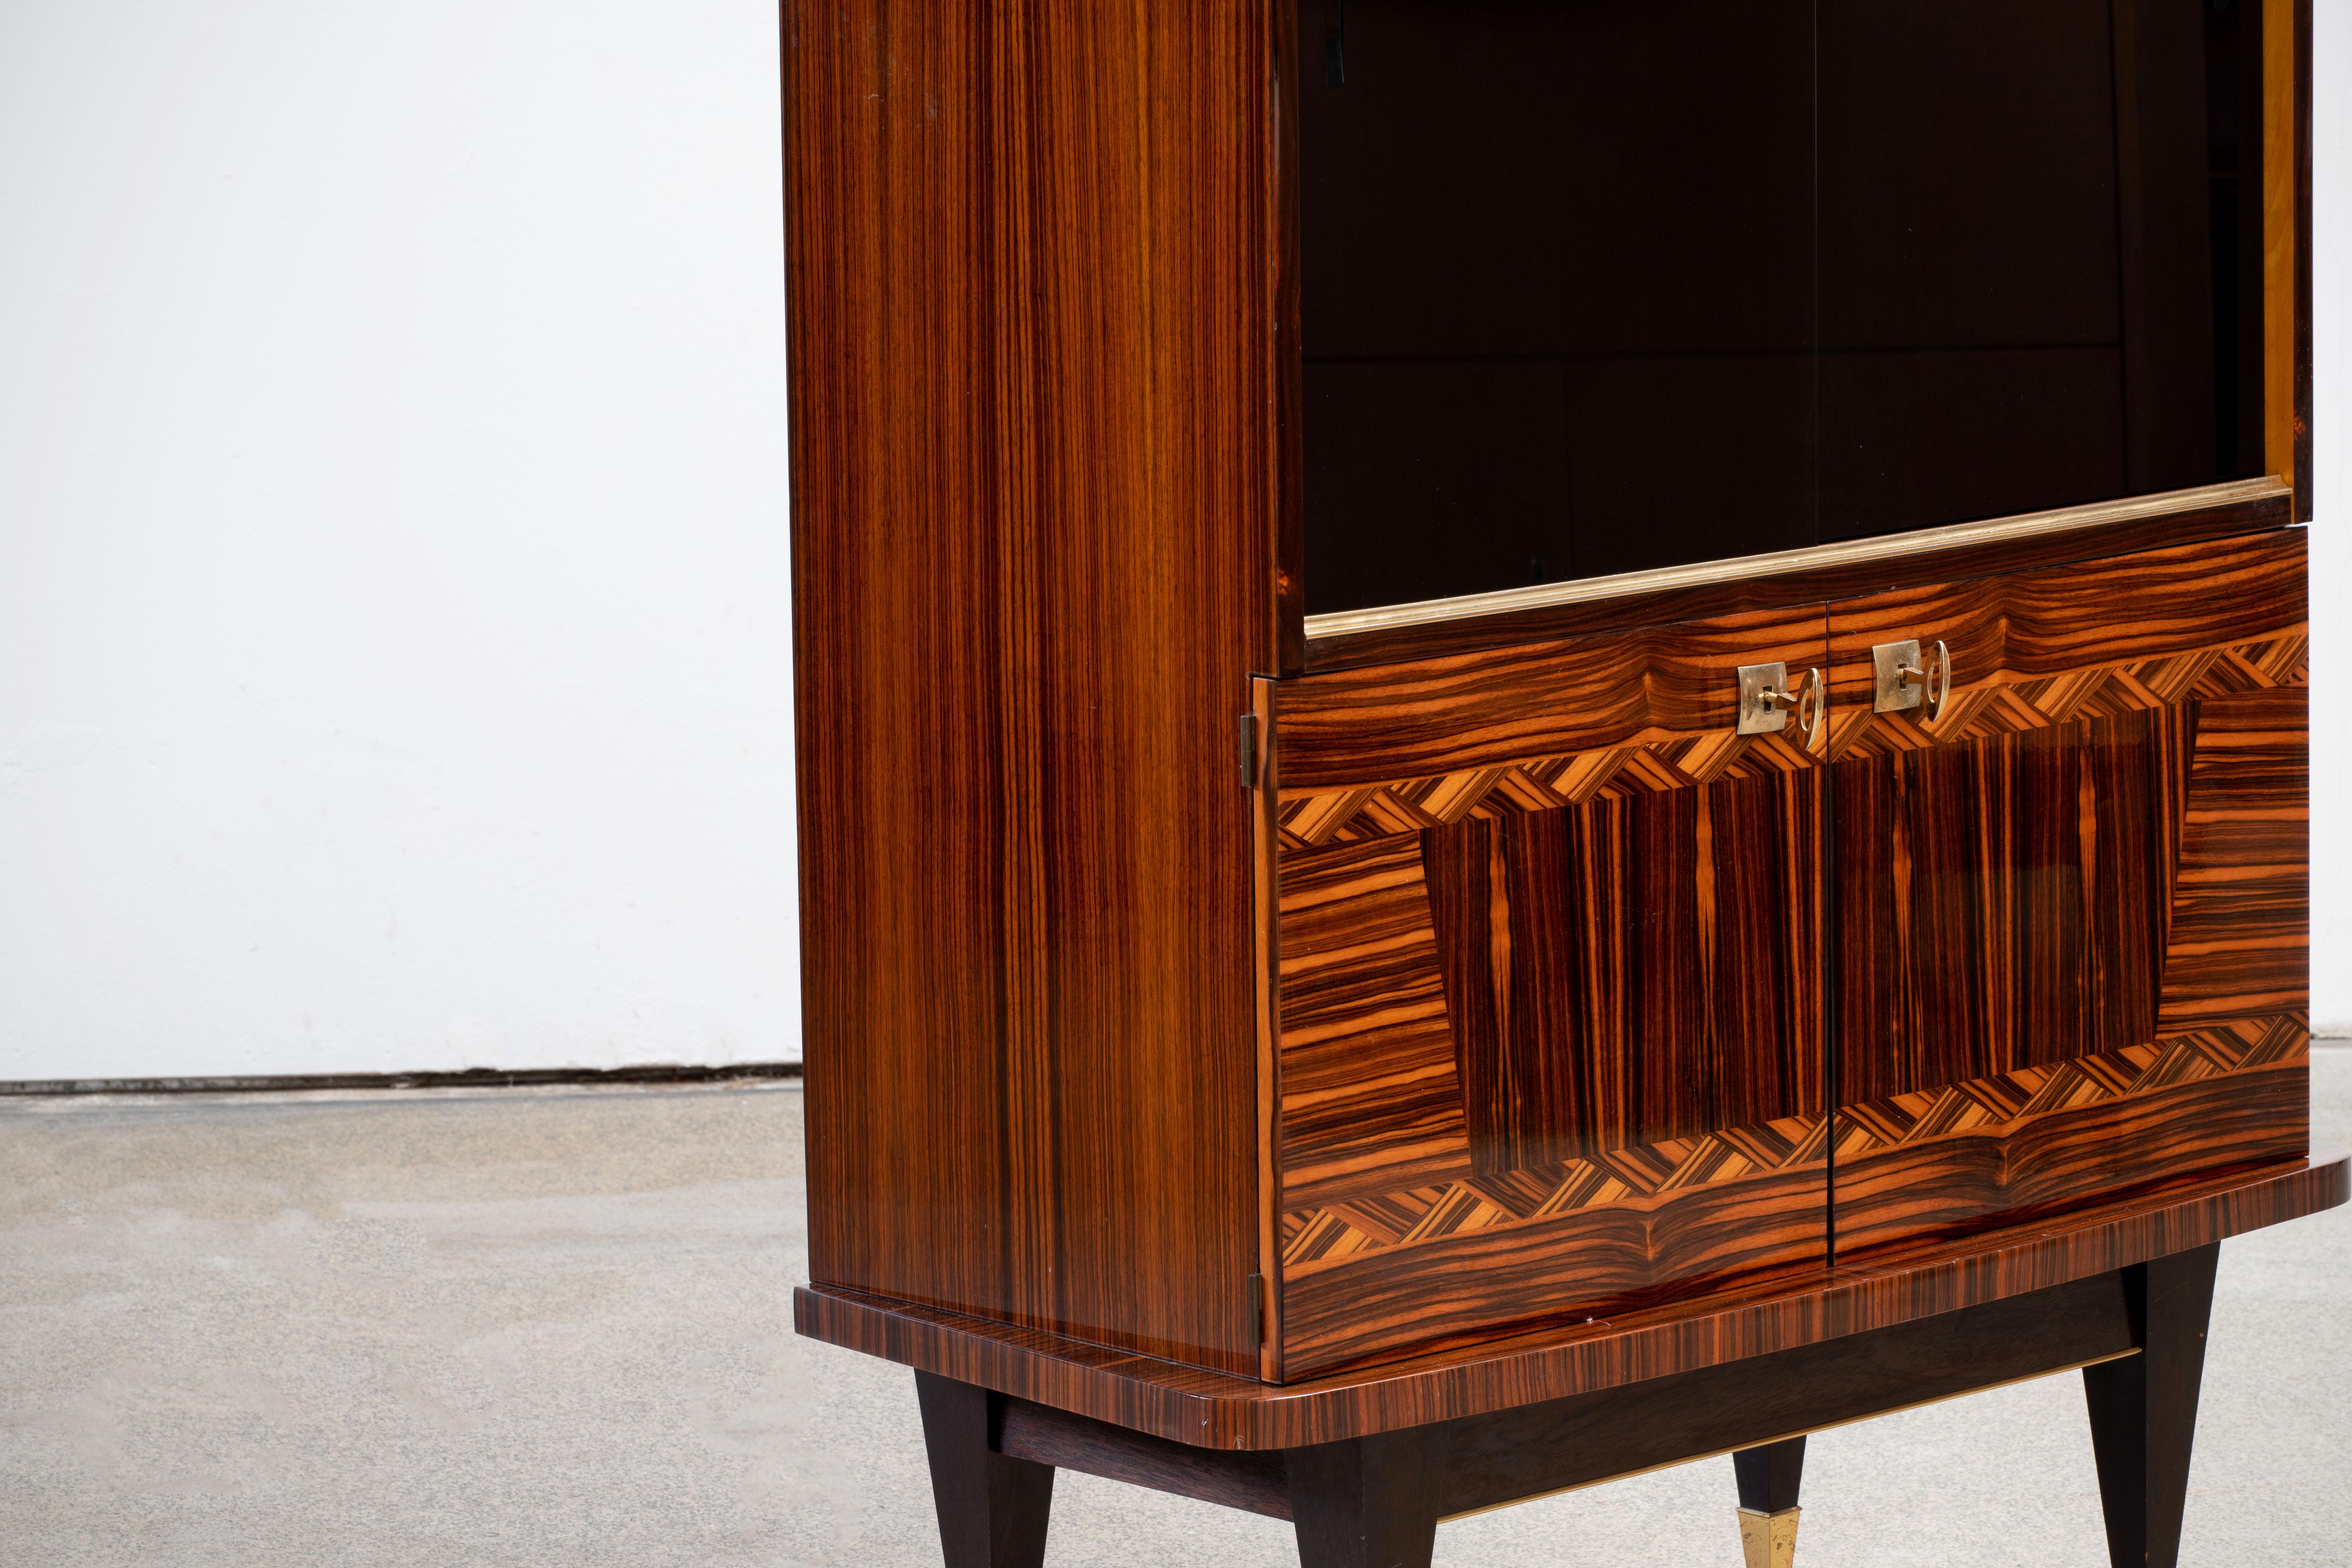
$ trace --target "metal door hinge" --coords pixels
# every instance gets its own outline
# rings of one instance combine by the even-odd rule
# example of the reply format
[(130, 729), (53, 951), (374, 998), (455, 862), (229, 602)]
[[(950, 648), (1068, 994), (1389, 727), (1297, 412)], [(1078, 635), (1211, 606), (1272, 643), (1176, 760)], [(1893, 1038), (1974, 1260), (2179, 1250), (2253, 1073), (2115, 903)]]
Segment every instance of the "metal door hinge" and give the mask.
[(1259, 781), (1259, 760), (1258, 725), (1256, 716), (1251, 712), (1239, 715), (1239, 758), (1242, 786), (1255, 789)]
[(1257, 1272), (1247, 1276), (1247, 1292), (1254, 1342), (1263, 1345), (1265, 1342), (1265, 1277)]

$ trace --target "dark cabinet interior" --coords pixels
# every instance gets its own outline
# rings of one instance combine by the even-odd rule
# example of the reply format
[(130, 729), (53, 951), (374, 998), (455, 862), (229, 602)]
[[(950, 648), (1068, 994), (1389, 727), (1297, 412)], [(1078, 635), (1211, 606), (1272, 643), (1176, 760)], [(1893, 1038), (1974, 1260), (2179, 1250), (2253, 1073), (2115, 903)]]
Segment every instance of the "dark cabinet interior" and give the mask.
[(1307, 610), (1319, 615), (1811, 545), (2210, 483), (2263, 472), (2260, 19), (2252, 0), (1738, 0), (1628, 5), (1581, 0), (1299, 0), (1298, 189)]

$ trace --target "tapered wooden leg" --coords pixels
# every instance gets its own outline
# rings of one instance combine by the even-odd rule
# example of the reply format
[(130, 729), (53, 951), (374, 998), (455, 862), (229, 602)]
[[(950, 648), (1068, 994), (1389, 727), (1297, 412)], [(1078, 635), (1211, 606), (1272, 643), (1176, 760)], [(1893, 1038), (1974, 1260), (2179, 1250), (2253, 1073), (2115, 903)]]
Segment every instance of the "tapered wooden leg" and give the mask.
[(2177, 1568), (2219, 1243), (2124, 1269), (2126, 1298), (2140, 1353), (2085, 1368), (2084, 1375), (2112, 1568)]
[(1302, 1568), (1430, 1568), (1437, 1515), (1433, 1470), (1426, 1427), (1287, 1450), (1285, 1454), (1291, 1503)]
[(919, 1371), (915, 1374), (946, 1568), (1042, 1568), (1055, 1472), (1051, 1466), (1007, 1457), (993, 1450), (990, 1394), (983, 1388)]
[(1767, 1514), (1797, 1508), (1807, 1439), (1800, 1436), (1733, 1453), (1740, 1508)]
[(1735, 1452), (1733, 1457), (1739, 1499), (1738, 1517), (1746, 1568), (1790, 1568), (1800, 1513), (1799, 1494), (1807, 1438), (1801, 1436)]

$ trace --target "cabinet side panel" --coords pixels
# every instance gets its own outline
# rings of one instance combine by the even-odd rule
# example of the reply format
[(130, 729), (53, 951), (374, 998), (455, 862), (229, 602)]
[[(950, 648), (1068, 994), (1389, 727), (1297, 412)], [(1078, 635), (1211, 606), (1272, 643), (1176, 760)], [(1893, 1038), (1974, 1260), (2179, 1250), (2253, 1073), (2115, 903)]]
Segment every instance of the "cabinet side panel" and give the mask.
[(1247, 1279), (1258, 1267), (1250, 794), (1236, 773), (1235, 721), (1274, 650), (1267, 463), (1266, 29), (1258, 6), (1234, 0), (1153, 7), (790, 0), (784, 9), (797, 688), (813, 1271), (817, 1279), (1244, 1373), (1258, 1369)]

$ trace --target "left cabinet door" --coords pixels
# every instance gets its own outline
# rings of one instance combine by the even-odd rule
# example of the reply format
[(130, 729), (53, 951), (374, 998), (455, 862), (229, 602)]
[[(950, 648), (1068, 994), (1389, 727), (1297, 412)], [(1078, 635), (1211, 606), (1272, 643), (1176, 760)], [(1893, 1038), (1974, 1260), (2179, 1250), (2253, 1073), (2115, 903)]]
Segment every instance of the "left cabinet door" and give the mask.
[(1275, 696), (1276, 1183), (1278, 1366), (1286, 1379), (1517, 1329), (1601, 1317), (1760, 1269), (1818, 1267), (1825, 1255), (1822, 866), (1825, 767), (1797, 713), (1777, 732), (1738, 733), (1740, 667), (1781, 663), (1796, 693), (1826, 668), (1826, 613), (1816, 605), (1281, 681)]

